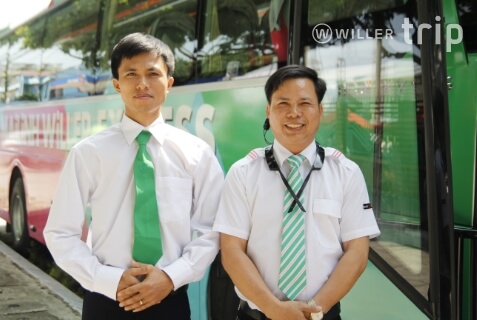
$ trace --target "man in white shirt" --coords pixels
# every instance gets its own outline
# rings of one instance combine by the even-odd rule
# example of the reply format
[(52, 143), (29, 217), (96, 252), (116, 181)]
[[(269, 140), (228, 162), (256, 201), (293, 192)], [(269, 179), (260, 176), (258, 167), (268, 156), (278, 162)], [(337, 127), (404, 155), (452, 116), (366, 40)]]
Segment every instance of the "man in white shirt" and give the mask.
[[(312, 69), (302, 66), (292, 65), (278, 69), (264, 85), (267, 99), (265, 130), (272, 129), (275, 139), (270, 147), (254, 149), (244, 158), (235, 163), (228, 172), (214, 227), (221, 235), (222, 263), (234, 283), (241, 301), (237, 320), (261, 319), (288, 320), (320, 319), (324, 312), (324, 319), (340, 319), (339, 301), (352, 287), (364, 270), (367, 263), (369, 239), (380, 234), (370, 203), (363, 175), (359, 167), (336, 149), (322, 147), (314, 141), (323, 113), (322, 99), (326, 91), (326, 84)], [(301, 225), (284, 218), (292, 212)], [(294, 170), (294, 178), (301, 176), (300, 183), (286, 178)], [(302, 165), (293, 164), (297, 169), (292, 169), (291, 157)], [(295, 274), (287, 274), (288, 270), (294, 270)], [(290, 242), (282, 244), (282, 238)]]
[[(125, 105), (125, 113), (121, 122), (76, 144), (70, 151), (63, 169), (44, 233), (47, 245), (57, 264), (79, 282), (85, 289), (82, 318), (86, 320), (123, 319), (190, 319), (190, 311), (186, 284), (201, 279), (218, 252), (219, 235), (212, 228), (223, 184), (223, 171), (212, 150), (205, 142), (190, 134), (166, 124), (161, 114), (161, 108), (173, 83), (174, 57), (169, 47), (159, 40), (149, 35), (136, 33), (124, 37), (113, 49), (111, 56), (111, 65), (114, 87), (120, 94)], [(140, 261), (133, 261), (132, 252), (134, 237), (134, 212), (136, 193), (133, 165), (139, 147), (135, 140), (142, 131), (148, 131), (151, 137), (146, 145), (154, 167), (154, 182), (158, 211), (162, 244), (162, 255), (156, 263), (145, 264)], [(80, 239), (86, 208), (90, 204), (92, 221), (90, 227), (91, 248)], [(152, 247), (161, 245), (155, 242)]]

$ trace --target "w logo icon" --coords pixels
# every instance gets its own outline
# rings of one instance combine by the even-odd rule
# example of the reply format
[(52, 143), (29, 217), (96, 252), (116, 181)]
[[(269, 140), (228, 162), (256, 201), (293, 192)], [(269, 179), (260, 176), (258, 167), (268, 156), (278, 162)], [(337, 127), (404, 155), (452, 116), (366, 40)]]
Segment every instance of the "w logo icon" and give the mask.
[(319, 23), (313, 28), (312, 32), (312, 36), (314, 40), (318, 43), (323, 44), (329, 43), (333, 36), (333, 32), (330, 26), (324, 23)]

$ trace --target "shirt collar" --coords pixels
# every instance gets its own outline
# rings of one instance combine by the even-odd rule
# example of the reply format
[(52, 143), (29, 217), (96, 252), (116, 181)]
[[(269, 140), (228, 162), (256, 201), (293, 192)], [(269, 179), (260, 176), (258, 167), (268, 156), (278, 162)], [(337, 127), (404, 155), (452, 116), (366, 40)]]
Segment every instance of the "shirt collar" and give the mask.
[[(284, 163), (288, 158), (289, 156), (293, 155), (289, 150), (285, 148), (282, 144), (275, 139), (273, 143), (273, 147), (274, 155), (280, 167), (282, 167)], [(314, 140), (313, 142), (308, 145), (300, 154), (302, 154), (307, 159), (310, 166), (313, 164), (317, 155), (316, 150), (316, 145)]]
[(149, 131), (156, 140), (162, 145), (165, 137), (165, 133), (164, 128), (165, 123), (161, 114), (152, 124), (146, 127), (136, 122), (124, 114), (120, 126), (122, 132), (128, 144), (132, 144), (141, 131)]

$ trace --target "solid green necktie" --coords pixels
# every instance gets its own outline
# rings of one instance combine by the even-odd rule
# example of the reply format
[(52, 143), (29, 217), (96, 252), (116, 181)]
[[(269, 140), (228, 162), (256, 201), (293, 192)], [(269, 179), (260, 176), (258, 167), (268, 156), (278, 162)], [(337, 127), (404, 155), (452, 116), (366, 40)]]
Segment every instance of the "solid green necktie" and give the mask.
[(154, 168), (152, 160), (147, 150), (146, 146), (152, 134), (147, 131), (142, 131), (136, 138), (139, 148), (134, 163), (134, 177), (136, 188), (136, 197), (134, 211), (134, 232), (133, 259), (139, 262), (155, 265), (162, 255), (162, 245), (158, 206), (156, 197)]

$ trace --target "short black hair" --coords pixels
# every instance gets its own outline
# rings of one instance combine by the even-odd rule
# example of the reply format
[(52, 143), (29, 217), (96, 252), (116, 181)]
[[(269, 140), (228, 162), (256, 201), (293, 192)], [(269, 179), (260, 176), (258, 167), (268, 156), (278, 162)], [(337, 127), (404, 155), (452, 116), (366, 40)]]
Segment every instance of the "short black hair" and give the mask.
[(271, 98), (274, 92), (282, 85), (284, 81), (289, 79), (306, 78), (310, 79), (313, 82), (318, 101), (320, 104), (326, 92), (326, 83), (323, 79), (319, 78), (315, 70), (301, 65), (289, 65), (278, 69), (275, 73), (270, 76), (265, 85), (265, 92), (268, 103), (271, 103)]
[(168, 76), (172, 78), (175, 67), (175, 63), (174, 56), (169, 46), (160, 40), (151, 35), (138, 32), (127, 35), (120, 40), (114, 47), (111, 53), (111, 69), (114, 80), (119, 78), (118, 71), (122, 59), (129, 59), (143, 53), (152, 53), (162, 57), (165, 64), (166, 64), (168, 71)]

